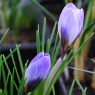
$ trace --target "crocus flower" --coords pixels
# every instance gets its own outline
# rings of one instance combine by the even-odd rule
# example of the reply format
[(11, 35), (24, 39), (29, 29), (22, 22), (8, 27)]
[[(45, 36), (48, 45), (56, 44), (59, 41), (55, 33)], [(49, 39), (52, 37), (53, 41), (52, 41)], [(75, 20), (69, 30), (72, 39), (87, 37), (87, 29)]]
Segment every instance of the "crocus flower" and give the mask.
[(68, 3), (63, 9), (60, 16), (58, 23), (58, 30), (61, 41), (62, 49), (65, 51), (67, 51), (74, 42), (76, 39), (81, 33), (83, 27), (84, 17), (84, 13), (83, 9), (80, 9), (76, 8), (76, 6), (72, 3)]
[(50, 70), (50, 64), (51, 66), (50, 61), (50, 55), (47, 53), (42, 52), (40, 53), (34, 57), (34, 58), (30, 63), (28, 67), (25, 72), (26, 81), (25, 90), (24, 92), (26, 93), (32, 91), (39, 83), (40, 82), (45, 78), (46, 78)]

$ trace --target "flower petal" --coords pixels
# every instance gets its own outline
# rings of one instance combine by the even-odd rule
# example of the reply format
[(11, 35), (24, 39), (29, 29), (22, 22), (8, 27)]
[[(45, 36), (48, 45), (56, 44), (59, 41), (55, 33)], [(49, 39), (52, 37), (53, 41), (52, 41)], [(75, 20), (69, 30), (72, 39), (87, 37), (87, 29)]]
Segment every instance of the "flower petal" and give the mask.
[(44, 57), (44, 52), (42, 52), (40, 53), (33, 58), (29, 65), (33, 63), (39, 59), (43, 57)]
[(84, 17), (84, 13), (83, 9), (76, 9), (76, 15), (78, 20), (79, 30), (79, 35), (81, 32), (83, 27)]
[(64, 10), (68, 8), (72, 8), (70, 9), (76, 10), (76, 6), (72, 3), (68, 3), (64, 8)]
[[(67, 9), (63, 12), (61, 13), (60, 18), (58, 23), (58, 27), (59, 33), (64, 40), (65, 38), (65, 40), (68, 44), (69, 45), (74, 41), (78, 34), (78, 30), (79, 30), (77, 18), (75, 12), (70, 8), (68, 9)], [(63, 16), (64, 16), (64, 17), (63, 18)]]
[(74, 9), (73, 10), (75, 13), (77, 17), (79, 26), (79, 35), (81, 32), (83, 27), (84, 17), (84, 13), (83, 9), (80, 9), (76, 8), (76, 6), (72, 3), (67, 4), (64, 8), (64, 10), (68, 8)]
[(34, 62), (33, 64), (29, 65), (30, 66), (26, 69), (25, 76), (27, 79), (26, 84), (29, 83), (35, 82), (36, 81), (41, 80), (47, 76), (49, 72), (50, 68), (50, 57), (44, 56), (46, 57), (41, 58), (41, 59)]

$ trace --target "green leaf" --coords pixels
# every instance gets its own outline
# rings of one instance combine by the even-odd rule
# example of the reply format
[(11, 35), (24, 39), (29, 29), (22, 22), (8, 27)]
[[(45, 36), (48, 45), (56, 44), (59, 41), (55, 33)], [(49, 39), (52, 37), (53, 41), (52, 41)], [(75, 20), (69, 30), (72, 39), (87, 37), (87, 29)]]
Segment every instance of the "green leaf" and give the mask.
[[(49, 50), (50, 52), (51, 44), (52, 44), (55, 31), (55, 30), (57, 26), (57, 22), (55, 22), (53, 29), (51, 33), (50, 39)], [(55, 37), (55, 39), (56, 39), (56, 38)]]
[(13, 92), (13, 82), (14, 80), (11, 76), (10, 85), (10, 95), (11, 95), (15, 94)]
[(43, 29), (42, 36), (42, 51), (44, 51), (45, 41), (44, 43), (45, 39), (46, 29), (46, 17), (44, 17)]
[(24, 69), (22, 60), (19, 48), (18, 47), (17, 49), (18, 45), (16, 45), (18, 58), (19, 60), (19, 62), (22, 74), (23, 74)]
[(49, 48), (50, 40), (48, 38), (46, 46), (46, 53), (49, 53)]
[(87, 70), (76, 68), (72, 67), (69, 67), (69, 68), (80, 71), (91, 74), (95, 74), (95, 72)]
[(95, 27), (95, 21), (91, 23), (90, 23), (84, 31), (81, 38), (79, 46), (80, 47), (83, 42), (84, 42), (86, 34), (90, 34), (94, 31), (90, 31), (93, 30)]
[(84, 92), (84, 90), (80, 83), (77, 79), (76, 77), (75, 80), (77, 83), (82, 92)]
[[(79, 49), (75, 52), (75, 54), (68, 60), (69, 57), (70, 57), (71, 53), (67, 57), (64, 61), (63, 63), (61, 58), (58, 59), (58, 60), (51, 70), (49, 74), (45, 83), (45, 86), (44, 86), (44, 92), (43, 95), (49, 95), (51, 90), (51, 86), (55, 84), (56, 81), (60, 75), (67, 66), (74, 58), (78, 54), (78, 52), (80, 52), (80, 50), (83, 48), (84, 45), (91, 39), (92, 36), (95, 34), (93, 33), (87, 38), (87, 40), (80, 46)], [(68, 60), (68, 61), (67, 60)]]
[(39, 24), (38, 26), (38, 30), (36, 32), (36, 41), (37, 53), (41, 52), (40, 51), (40, 39), (39, 28)]
[(62, 0), (66, 3), (64, 4), (68, 4), (68, 0)]
[(22, 95), (24, 88), (26, 80), (27, 79), (22, 78), (20, 85), (18, 92), (18, 94), (16, 95)]
[(53, 84), (52, 89), (53, 95), (55, 95), (55, 91), (54, 86)]
[(4, 90), (2, 95), (7, 95), (8, 93), (7, 87), (9, 78), (9, 73), (8, 73), (6, 81), (4, 86)]
[(56, 61), (58, 55), (59, 49), (60, 51), (60, 46), (61, 46), (60, 42), (59, 42), (56, 48), (54, 53), (52, 62), (51, 67), (51, 69), (54, 65), (54, 64)]
[(0, 95), (2, 95), (2, 89), (0, 89)]
[(4, 34), (2, 38), (0, 40), (0, 45), (2, 43), (9, 30), (8, 28), (7, 30)]
[(89, 1), (88, 2), (88, 6), (86, 15), (85, 19), (84, 28), (85, 30), (86, 28), (90, 22), (91, 21), (91, 17), (92, 11), (93, 0)]
[(18, 81), (20, 84), (20, 78), (19, 73), (17, 69), (15, 61), (13, 55), (11, 48), (10, 50), (11, 56), (14, 67), (14, 71), (15, 70)]
[(87, 87), (86, 87), (82, 93), (82, 95), (86, 95)]
[(54, 45), (53, 50), (51, 54), (51, 61), (52, 65), (51, 68), (53, 66), (56, 60), (56, 58), (55, 59), (54, 55), (56, 56), (58, 55), (56, 55), (55, 54), (55, 52), (58, 54), (59, 50), (57, 53), (56, 49), (58, 49), (58, 48), (60, 44), (59, 45), (60, 42), (58, 40), (58, 33), (57, 31), (57, 36), (56, 34)]
[(71, 62), (76, 55), (80, 52), (87, 42), (91, 39), (94, 34), (94, 31), (84, 42), (74, 54), (67, 63), (66, 66)]
[[(5, 59), (6, 60), (11, 57), (11, 54), (14, 54), (21, 45), (18, 45), (13, 51), (12, 53), (8, 55)], [(4, 60), (3, 61), (4, 63)]]
[(65, 68), (65, 64), (70, 56), (72, 52), (70, 52), (66, 59), (65, 58), (64, 62), (61, 61), (63, 61), (60, 57), (58, 60), (51, 70), (49, 74), (45, 83), (43, 95), (49, 95), (52, 88), (52, 85), (54, 85), (56, 81)]
[(72, 93), (74, 88), (75, 80), (76, 79), (74, 79), (70, 88), (69, 93), (68, 95), (74, 95)]
[[(2, 56), (0, 56), (0, 79), (1, 79), (1, 70), (2, 70)], [(0, 84), (2, 84), (0, 83)], [(1, 82), (1, 81), (0, 81)]]
[[(3, 56), (3, 57), (5, 64), (6, 67), (10, 76), (11, 78), (12, 76), (12, 74), (9, 68), (8, 64), (4, 55)], [(18, 88), (15, 82), (16, 81), (13, 81), (16, 88), (17, 91), (18, 89)]]
[(54, 22), (57, 21), (55, 17), (47, 10), (40, 4), (35, 0), (30, 0), (36, 5), (49, 16)]

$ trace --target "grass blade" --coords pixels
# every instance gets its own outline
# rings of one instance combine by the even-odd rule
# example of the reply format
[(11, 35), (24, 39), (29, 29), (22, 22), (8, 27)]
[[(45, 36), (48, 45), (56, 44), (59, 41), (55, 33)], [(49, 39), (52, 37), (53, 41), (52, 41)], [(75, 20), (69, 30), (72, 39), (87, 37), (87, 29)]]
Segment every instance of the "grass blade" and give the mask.
[(55, 53), (58, 41), (58, 33), (57, 33), (54, 45), (53, 50), (51, 56), (51, 63), (52, 63), (54, 59), (53, 60), (54, 56), (54, 52)]
[(42, 51), (44, 51), (45, 41), (44, 43), (45, 39), (46, 29), (46, 17), (44, 17), (43, 29), (42, 36)]
[(18, 81), (20, 84), (20, 79), (19, 75), (15, 62), (12, 52), (12, 50), (10, 50), (11, 54), (12, 61), (14, 66), (14, 70), (15, 70)]
[[(12, 74), (7, 63), (5, 56), (3, 54), (3, 57), (5, 64), (6, 67), (10, 76), (11, 78), (12, 76)], [(18, 88), (14, 80), (14, 84), (16, 88), (17, 91), (18, 89)]]
[(51, 18), (54, 22), (57, 21), (54, 16), (41, 5), (35, 0), (30, 0), (35, 4), (43, 11)]
[(2, 43), (9, 30), (8, 28), (7, 30), (4, 34), (0, 41), (0, 45)]
[(50, 49), (53, 39), (55, 31), (57, 24), (57, 22), (55, 22), (53, 29), (51, 33), (50, 39), (49, 50), (50, 52)]
[(19, 48), (18, 47), (17, 49), (18, 45), (16, 45), (18, 58), (19, 60), (21, 71), (22, 75), (23, 73), (23, 71), (24, 69), (22, 60)]
[(45, 83), (44, 91), (43, 95), (49, 95), (51, 90), (51, 85), (54, 85), (56, 81), (60, 75), (67, 66), (74, 58), (80, 51), (84, 46), (91, 38), (94, 34), (93, 32), (87, 39), (79, 48), (73, 56), (67, 61), (67, 60), (69, 56), (67, 56), (67, 57), (64, 61), (64, 62), (61, 61), (63, 60), (59, 58), (57, 62), (53, 67), (50, 72)]
[(39, 28), (39, 24), (38, 26), (38, 30), (36, 32), (36, 41), (37, 53), (41, 52), (40, 51), (40, 39)]
[(69, 68), (80, 71), (85, 72), (91, 74), (95, 74), (95, 72), (82, 69), (71, 67), (69, 67)]
[(82, 92), (84, 92), (84, 90), (80, 83), (77, 79), (76, 77), (75, 80), (77, 83)]
[(2, 95), (7, 95), (8, 94), (7, 87), (8, 82), (9, 78), (9, 73), (8, 73), (6, 81), (4, 86), (4, 90)]
[(17, 95), (22, 95), (24, 88), (24, 84), (25, 86), (26, 79), (23, 78), (21, 81), (21, 82), (18, 93)]
[(49, 53), (49, 48), (50, 40), (48, 38), (46, 46), (46, 53)]
[(94, 31), (90, 31), (94, 29), (92, 28), (95, 28), (95, 21), (93, 22), (87, 26), (87, 27), (84, 31), (82, 35), (81, 40), (79, 44), (79, 48), (81, 46), (85, 39), (86, 34), (89, 34)]
[[(17, 45), (19, 46), (17, 47), (13, 50), (12, 54), (14, 54), (21, 45)], [(11, 54), (10, 54), (4, 59), (7, 60), (10, 56), (11, 58)], [(4, 63), (4, 60), (3, 61)]]
[(69, 93), (68, 95), (74, 95), (72, 94), (75, 82), (75, 79), (74, 79), (70, 88)]
[(52, 88), (53, 95), (55, 95), (55, 90), (53, 85)]
[(58, 53), (60, 49), (60, 42), (59, 42), (55, 50), (53, 57), (52, 63), (51, 67), (53, 67), (58, 55)]

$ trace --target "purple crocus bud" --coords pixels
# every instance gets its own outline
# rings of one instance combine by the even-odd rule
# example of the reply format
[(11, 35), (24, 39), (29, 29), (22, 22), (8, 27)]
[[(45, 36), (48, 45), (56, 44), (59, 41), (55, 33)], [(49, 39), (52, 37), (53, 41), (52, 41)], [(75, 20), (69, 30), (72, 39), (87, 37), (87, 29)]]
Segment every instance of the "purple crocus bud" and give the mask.
[[(34, 57), (34, 58), (30, 63), (28, 67), (25, 72), (26, 82), (24, 93), (25, 93), (32, 91), (39, 83), (40, 82), (45, 78), (48, 76), (50, 69), (51, 64), (50, 59), (50, 55), (47, 53), (42, 52), (40, 53)], [(24, 95), (26, 94), (22, 94)]]
[(84, 18), (84, 13), (83, 9), (80, 9), (76, 8), (76, 6), (72, 3), (70, 3), (66, 5), (62, 11), (58, 22), (58, 30), (61, 41), (61, 43), (63, 51), (67, 51), (74, 42), (79, 35), (81, 34), (83, 26)]

